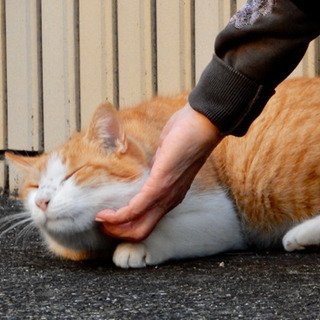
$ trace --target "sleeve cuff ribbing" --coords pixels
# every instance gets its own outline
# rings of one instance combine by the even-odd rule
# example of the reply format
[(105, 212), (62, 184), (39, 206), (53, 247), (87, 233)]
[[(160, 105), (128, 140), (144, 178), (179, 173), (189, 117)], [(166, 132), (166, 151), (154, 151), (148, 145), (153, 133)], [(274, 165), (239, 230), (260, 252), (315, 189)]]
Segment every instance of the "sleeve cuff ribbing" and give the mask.
[(262, 111), (266, 103), (274, 93), (274, 89), (263, 85), (259, 85), (225, 63), (215, 55), (202, 74), (198, 84), (189, 95), (189, 102), (192, 108), (206, 116), (224, 135), (231, 134), (237, 136), (243, 136), (247, 131), (250, 125), (254, 120)]

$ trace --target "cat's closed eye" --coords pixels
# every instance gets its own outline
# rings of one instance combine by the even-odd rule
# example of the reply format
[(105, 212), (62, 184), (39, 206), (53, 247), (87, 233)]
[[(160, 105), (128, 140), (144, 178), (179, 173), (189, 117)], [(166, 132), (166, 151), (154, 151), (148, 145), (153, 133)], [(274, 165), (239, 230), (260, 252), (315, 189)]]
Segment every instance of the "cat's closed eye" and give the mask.
[(64, 180), (62, 181), (64, 182), (71, 178), (73, 176), (86, 166), (87, 165), (83, 165), (73, 170), (65, 176)]
[(38, 189), (39, 187), (39, 185), (37, 184), (31, 184), (27, 186), (27, 188), (32, 189)]

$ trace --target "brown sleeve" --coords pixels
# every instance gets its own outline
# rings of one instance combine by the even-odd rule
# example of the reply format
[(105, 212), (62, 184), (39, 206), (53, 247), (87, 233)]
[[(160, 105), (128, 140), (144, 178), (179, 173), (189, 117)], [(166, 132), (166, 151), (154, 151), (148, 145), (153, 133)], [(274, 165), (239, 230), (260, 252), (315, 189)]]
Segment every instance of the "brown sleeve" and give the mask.
[(234, 16), (224, 30), (218, 35), (215, 45), (215, 55), (203, 73), (197, 85), (189, 96), (189, 102), (192, 107), (203, 114), (225, 134), (232, 134), (238, 136), (244, 135), (253, 121), (261, 112), (266, 103), (274, 93), (274, 88), (289, 75), (303, 57), (310, 41), (320, 34), (320, 19), (314, 13), (319, 13), (320, 1), (278, 0), (251, 0)]

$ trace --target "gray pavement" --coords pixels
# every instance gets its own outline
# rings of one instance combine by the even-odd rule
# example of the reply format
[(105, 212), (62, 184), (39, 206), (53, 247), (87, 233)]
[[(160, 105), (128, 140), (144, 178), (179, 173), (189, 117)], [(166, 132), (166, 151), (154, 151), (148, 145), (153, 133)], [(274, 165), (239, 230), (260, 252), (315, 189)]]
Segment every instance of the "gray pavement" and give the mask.
[[(0, 239), (0, 319), (170, 319), (320, 319), (320, 250), (291, 254), (280, 251), (270, 252), (254, 252), (226, 254), (208, 258), (168, 263), (164, 265), (138, 270), (122, 270), (105, 261), (82, 262), (78, 263), (61, 260), (50, 255), (41, 244), (38, 234), (34, 232), (16, 242), (16, 231), (9, 233)], [(20, 210), (17, 202), (0, 196), (0, 217)]]

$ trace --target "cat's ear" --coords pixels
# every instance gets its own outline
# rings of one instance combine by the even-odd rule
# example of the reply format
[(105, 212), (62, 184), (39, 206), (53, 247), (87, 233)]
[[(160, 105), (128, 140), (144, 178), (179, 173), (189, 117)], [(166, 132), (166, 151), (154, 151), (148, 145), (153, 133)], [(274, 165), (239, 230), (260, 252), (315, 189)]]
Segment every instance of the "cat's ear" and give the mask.
[(36, 157), (33, 157), (23, 156), (7, 152), (5, 154), (6, 159), (18, 166), (26, 171), (32, 170), (36, 161)]
[(96, 109), (94, 113), (87, 132), (86, 137), (90, 140), (102, 141), (104, 148), (106, 152), (117, 152), (124, 153), (127, 149), (127, 141), (126, 136), (121, 120), (118, 115), (116, 110), (111, 103), (107, 102), (102, 104)]

